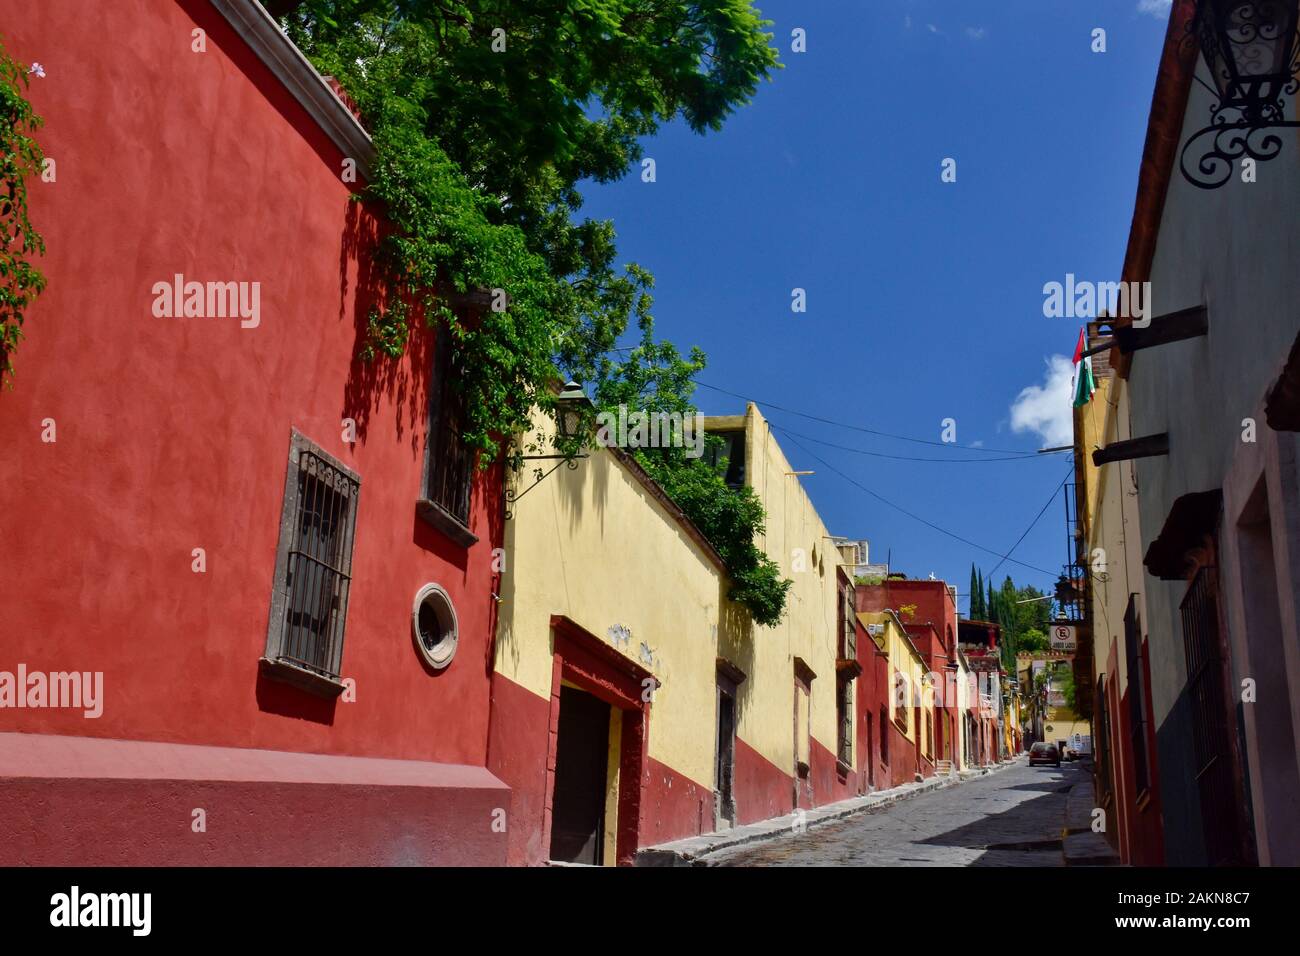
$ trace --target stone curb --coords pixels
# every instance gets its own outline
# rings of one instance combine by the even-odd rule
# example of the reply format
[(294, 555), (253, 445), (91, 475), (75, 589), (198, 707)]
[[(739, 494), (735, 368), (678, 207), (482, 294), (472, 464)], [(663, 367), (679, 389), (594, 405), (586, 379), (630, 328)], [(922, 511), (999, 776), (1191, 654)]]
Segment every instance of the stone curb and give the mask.
[(1067, 794), (1062, 846), (1065, 866), (1119, 866), (1119, 858), (1105, 838), (1091, 829), (1093, 807), (1095, 803), (1091, 779), (1073, 785)]
[[(705, 858), (721, 851), (745, 845), (778, 838), (792, 833), (797, 817), (793, 813), (755, 823), (644, 848), (637, 852), (636, 866), (688, 866), (711, 865)], [(804, 811), (803, 825), (805, 830), (860, 814), (887, 807), (911, 797), (956, 785), (1000, 771), (1016, 764), (1017, 760), (1009, 760), (987, 768), (959, 772), (943, 777), (935, 777)]]

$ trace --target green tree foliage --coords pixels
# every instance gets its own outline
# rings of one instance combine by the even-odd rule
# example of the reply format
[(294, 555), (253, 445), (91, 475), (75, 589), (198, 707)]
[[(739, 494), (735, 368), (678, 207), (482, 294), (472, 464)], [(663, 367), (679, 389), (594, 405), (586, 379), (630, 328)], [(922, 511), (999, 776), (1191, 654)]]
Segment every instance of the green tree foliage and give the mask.
[(972, 601), (971, 617), (997, 623), (1001, 629), (1001, 643), (1004, 666), (1011, 671), (1014, 667), (1015, 656), (1020, 653), (1047, 650), (1049, 646), (1047, 635), (1050, 631), (1051, 603), (1040, 599), (1046, 597), (1045, 593), (1031, 586), (1017, 587), (1010, 576), (1005, 577), (1001, 587), (995, 589), (991, 580), (985, 586), (982, 571), (973, 570)]
[[(641, 160), (641, 140), (677, 117), (698, 133), (718, 128), (778, 65), (766, 26), (747, 0), (586, 0), (580, 3), (540, 3), (523, 0), (276, 0), (272, 5), (289, 34), (321, 71), (336, 77), (358, 106), (375, 142), (379, 158), (365, 196), (383, 203), (396, 231), (383, 242), (389, 292), (371, 316), (364, 358), (401, 356), (416, 312), (445, 324), (454, 337), (453, 364), (465, 395), (467, 443), (488, 453), (510, 435), (526, 430), (532, 406), (551, 407), (549, 386), (558, 370), (581, 381), (593, 381), (600, 360), (643, 309), (652, 280), (641, 268), (617, 266), (612, 222), (580, 218), (582, 181), (615, 181)], [(486, 314), (480, 324), (461, 323), (442, 303), (446, 290), (504, 289), (508, 310)]]
[(982, 589), (977, 576), (977, 570), (972, 562), (969, 589), (969, 608), (968, 617), (973, 620), (979, 620), (980, 618), (982, 604)]
[(1062, 666), (1057, 668), (1052, 679), (1052, 686), (1063, 694), (1066, 704), (1071, 711), (1075, 711), (1076, 695), (1073, 668), (1068, 666)]
[[(782, 618), (791, 581), (782, 577), (779, 566), (755, 545), (755, 537), (764, 533), (765, 512), (759, 499), (748, 486), (733, 490), (725, 483), (726, 459), (720, 456), (722, 440), (711, 436), (706, 440), (713, 454), (697, 458), (688, 457), (686, 448), (661, 447), (633, 450), (637, 460), (709, 540), (725, 563), (732, 581), (730, 598), (746, 607), (756, 624), (772, 627)], [(593, 398), (598, 408), (616, 415), (620, 404), (637, 411), (676, 413), (687, 418), (697, 413), (692, 400), (695, 375), (705, 367), (705, 354), (695, 347), (685, 359), (671, 343), (655, 341), (647, 301), (638, 319), (642, 341), (620, 361), (604, 357), (598, 362)], [(718, 459), (717, 467), (710, 464), (710, 459)]]
[(44, 155), (32, 135), (43, 123), (24, 96), (28, 83), (27, 72), (0, 46), (0, 384), (7, 383), (12, 387), (14, 369), (12, 358), (23, 336), (22, 329), (27, 308), (46, 285), (45, 277), (31, 262), (32, 257), (45, 253), (44, 241), (28, 218), (26, 179), (40, 174)]
[(1029, 653), (1044, 652), (1048, 650), (1050, 645), (1047, 633), (1034, 627), (1030, 627), (1018, 636), (1017, 653)]

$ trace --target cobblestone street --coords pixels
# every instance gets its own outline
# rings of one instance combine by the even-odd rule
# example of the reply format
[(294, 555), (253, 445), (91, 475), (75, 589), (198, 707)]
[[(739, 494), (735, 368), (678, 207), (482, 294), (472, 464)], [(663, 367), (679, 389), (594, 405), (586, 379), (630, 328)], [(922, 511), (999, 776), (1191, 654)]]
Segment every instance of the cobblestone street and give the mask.
[(713, 866), (1063, 866), (1061, 842), (1067, 790), (1087, 777), (1083, 765), (1030, 768), (1023, 756), (1015, 766), (960, 784), (905, 800), (883, 809), (753, 847), (725, 851), (709, 858)]

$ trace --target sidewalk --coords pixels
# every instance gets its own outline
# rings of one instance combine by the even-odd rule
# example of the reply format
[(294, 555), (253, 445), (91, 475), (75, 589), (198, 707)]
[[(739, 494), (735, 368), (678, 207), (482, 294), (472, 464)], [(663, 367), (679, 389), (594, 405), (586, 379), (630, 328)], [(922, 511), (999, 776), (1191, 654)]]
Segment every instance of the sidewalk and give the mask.
[[(1119, 866), (1119, 858), (1101, 833), (1094, 832), (1092, 828), (1095, 803), (1091, 778), (1071, 786), (1067, 796), (1064, 824), (1062, 834), (1062, 847), (1065, 866)], [(1091, 769), (1091, 760), (1087, 765)]]
[(797, 826), (805, 830), (884, 807), (921, 794), (952, 786), (1014, 766), (1018, 760), (1014, 758), (989, 767), (958, 772), (941, 777), (934, 777), (811, 809), (732, 828), (644, 848), (637, 852), (636, 866), (678, 866), (707, 865), (705, 857), (718, 851), (742, 845), (774, 839), (795, 832)]

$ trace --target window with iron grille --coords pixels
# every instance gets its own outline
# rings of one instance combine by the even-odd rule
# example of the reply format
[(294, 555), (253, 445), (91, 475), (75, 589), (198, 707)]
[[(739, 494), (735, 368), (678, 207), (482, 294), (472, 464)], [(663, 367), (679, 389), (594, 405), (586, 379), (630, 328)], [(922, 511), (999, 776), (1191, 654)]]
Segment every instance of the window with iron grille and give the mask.
[(880, 729), (880, 759), (883, 764), (888, 764), (889, 760), (889, 726), (890, 722), (887, 710), (883, 705), (880, 709), (880, 717), (879, 721)]
[(847, 660), (856, 660), (857, 656), (856, 631), (856, 621), (854, 601), (854, 591), (852, 586), (841, 585), (839, 589), (839, 625), (841, 634), (840, 639), (840, 658)]
[(895, 682), (893, 690), (894, 696), (894, 724), (906, 735), (909, 727), (908, 714), (908, 703), (912, 696), (909, 682), (907, 676), (900, 671), (895, 673)]
[(1105, 675), (1098, 678), (1096, 689), (1096, 728), (1093, 745), (1098, 787), (1100, 795), (1100, 803), (1103, 807), (1108, 806), (1111, 798), (1112, 790), (1109, 724), (1110, 719), (1108, 708), (1107, 693), (1108, 689)]
[(429, 428), (420, 514), (466, 546), (475, 540), (468, 530), (474, 455), (463, 443), (464, 401), (454, 386), (454, 370), (451, 359), (450, 335), (443, 326), (437, 338), (429, 412)]
[(1219, 625), (1217, 579), (1213, 567), (1201, 567), (1193, 578), (1180, 608), (1181, 612), (1194, 750), (1194, 770), (1199, 792), (1202, 825), (1208, 859), (1210, 865), (1226, 865), (1241, 862), (1239, 820), (1225, 701), (1226, 674), (1222, 657)]
[(1147, 748), (1147, 737), (1145, 687), (1141, 626), (1136, 604), (1136, 594), (1131, 594), (1126, 610), (1124, 620), (1131, 745), (1134, 763), (1135, 789), (1139, 796), (1149, 788), (1149, 762)]
[(335, 695), (342, 689), (340, 674), (360, 480), (354, 473), (295, 430), (292, 434), (284, 494), (276, 569), (263, 670), (268, 676), (293, 683), (316, 693)]
[(836, 704), (838, 728), (838, 759), (846, 765), (853, 766), (853, 732), (854, 728), (853, 709), (852, 681), (841, 678), (837, 684)]

